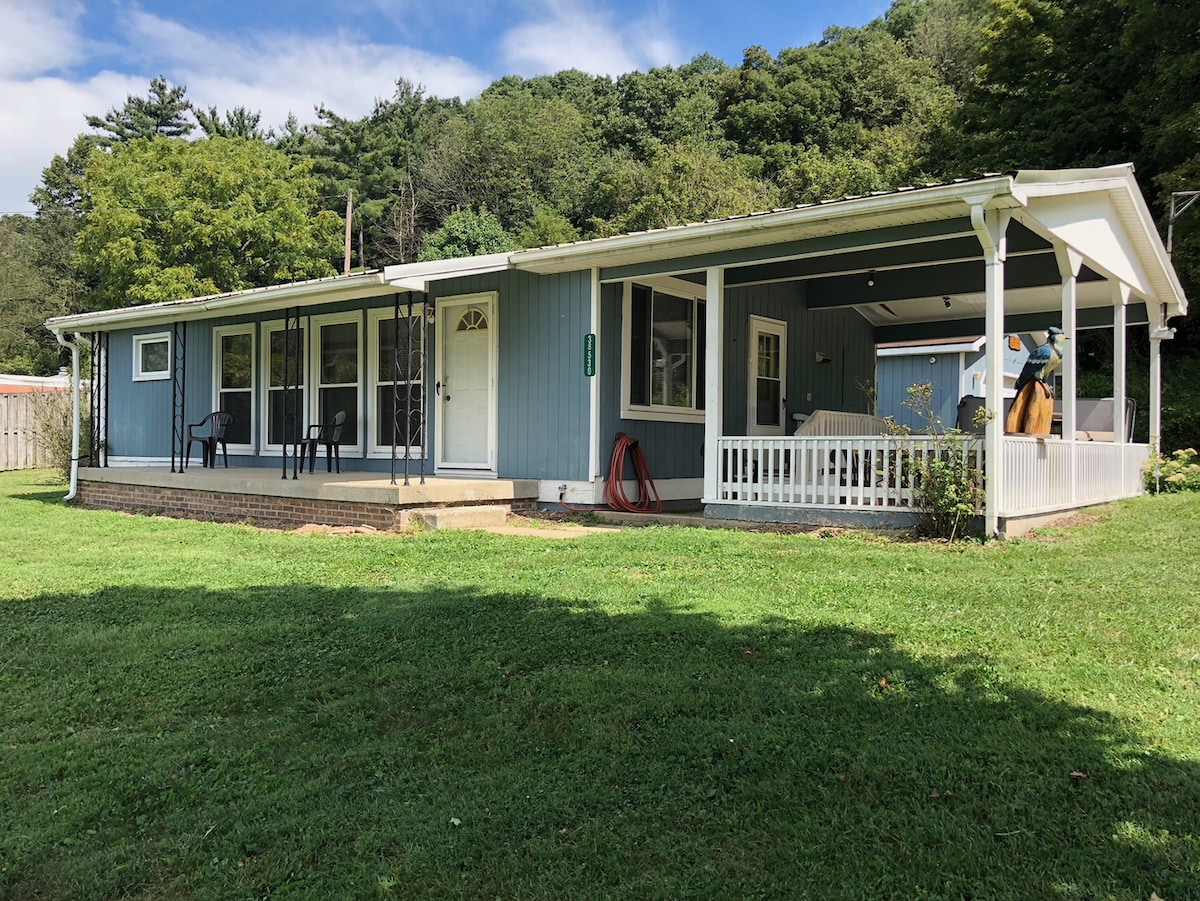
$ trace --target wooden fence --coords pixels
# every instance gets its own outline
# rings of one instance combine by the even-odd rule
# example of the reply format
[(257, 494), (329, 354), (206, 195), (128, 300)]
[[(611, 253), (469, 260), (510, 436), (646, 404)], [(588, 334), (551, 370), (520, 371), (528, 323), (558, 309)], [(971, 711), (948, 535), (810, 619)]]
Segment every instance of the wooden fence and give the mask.
[(0, 471), (40, 468), (50, 465), (49, 455), (39, 436), (35, 411), (35, 404), (46, 401), (45, 393), (25, 392), (21, 393), (0, 393)]

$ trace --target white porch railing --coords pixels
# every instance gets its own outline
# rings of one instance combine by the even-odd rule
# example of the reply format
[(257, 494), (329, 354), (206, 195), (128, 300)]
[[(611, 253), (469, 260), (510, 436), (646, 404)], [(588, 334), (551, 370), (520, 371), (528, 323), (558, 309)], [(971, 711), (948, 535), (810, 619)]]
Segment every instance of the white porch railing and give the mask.
[(1105, 502), (1141, 494), (1144, 490), (1141, 467), (1151, 456), (1151, 446), (1144, 444), (1121, 444), (1005, 436), (1003, 440), (1003, 476), (998, 515), (1003, 516), (1033, 514)]
[[(913, 506), (913, 459), (934, 454), (945, 440), (926, 436), (812, 437), (723, 437), (719, 439), (717, 502), (757, 505), (786, 505), (859, 509), (902, 508)], [(1150, 446), (1005, 436), (1002, 447), (1004, 474), (998, 506), (1000, 516), (1026, 515), (1101, 503), (1142, 493), (1141, 464), (1149, 458)], [(982, 439), (964, 439), (963, 465), (983, 471), (984, 455)]]
[[(939, 440), (928, 436), (892, 436), (846, 437), (824, 436), (816, 437), (724, 437), (719, 440), (718, 501), (766, 505), (789, 504), (811, 506), (870, 509), (911, 506), (913, 495), (913, 459), (937, 452)], [(968, 440), (965, 465), (982, 467), (982, 442)]]

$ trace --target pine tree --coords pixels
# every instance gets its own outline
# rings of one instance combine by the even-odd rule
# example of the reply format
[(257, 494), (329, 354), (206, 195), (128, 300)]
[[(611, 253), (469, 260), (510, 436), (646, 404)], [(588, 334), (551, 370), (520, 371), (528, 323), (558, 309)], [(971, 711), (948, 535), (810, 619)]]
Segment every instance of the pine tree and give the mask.
[(134, 139), (159, 136), (172, 137), (184, 137), (194, 129), (194, 125), (186, 116), (193, 109), (186, 99), (186, 86), (169, 84), (163, 76), (151, 79), (149, 97), (139, 98), (129, 94), (122, 108), (112, 108), (103, 117), (88, 115), (86, 119), (88, 125), (105, 133), (97, 136), (96, 141), (102, 147)]

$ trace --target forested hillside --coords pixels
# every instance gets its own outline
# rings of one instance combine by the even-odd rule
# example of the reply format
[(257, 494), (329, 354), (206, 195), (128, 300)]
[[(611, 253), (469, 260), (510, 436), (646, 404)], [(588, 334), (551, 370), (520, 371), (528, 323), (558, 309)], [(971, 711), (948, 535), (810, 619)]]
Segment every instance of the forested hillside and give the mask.
[[(404, 79), (363, 118), (353, 119), (321, 106), (310, 121), (268, 128), (233, 96), (228, 110), (194, 108), (184, 88), (156, 78), (146, 96), (87, 120), (88, 129), (48, 165), (32, 199), (37, 215), (0, 217), (0, 371), (43, 373), (59, 366), (59, 350), (40, 325), (48, 315), (263, 285), (340, 271), (347, 194), (353, 194), (353, 265), (372, 268), (398, 262), (518, 248), (656, 227), (993, 171), (1132, 163), (1165, 235), (1170, 192), (1200, 189), (1200, 4), (1178, 0), (896, 0), (885, 15), (861, 28), (831, 28), (819, 43), (771, 52), (751, 46), (737, 66), (704, 54), (681, 66), (631, 72), (614, 79), (571, 70), (534, 78), (503, 77), (472, 100), (434, 97)], [(1185, 326), (1166, 356), (1167, 417), (1179, 431), (1174, 444), (1200, 436), (1200, 373), (1195, 338)], [(1174, 262), (1191, 297), (1200, 285), (1200, 206), (1176, 222)], [(1092, 341), (1081, 360), (1103, 379), (1106, 353)], [(1145, 365), (1134, 358), (1130, 378), (1144, 380)]]

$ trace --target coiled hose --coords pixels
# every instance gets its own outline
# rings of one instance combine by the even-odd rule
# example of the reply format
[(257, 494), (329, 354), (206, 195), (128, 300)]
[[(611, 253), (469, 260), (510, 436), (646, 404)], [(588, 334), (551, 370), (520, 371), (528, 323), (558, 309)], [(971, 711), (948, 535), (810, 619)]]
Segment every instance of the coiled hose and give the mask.
[[(653, 480), (647, 458), (638, 441), (623, 433), (617, 433), (609, 476), (605, 486), (604, 499), (611, 509), (622, 512), (639, 513), (658, 513), (662, 511), (662, 503)], [(627, 455), (632, 461), (638, 492), (636, 501), (630, 501), (624, 491), (624, 474)]]
[[(662, 503), (653, 480), (647, 459), (637, 440), (619, 431), (616, 438), (609, 475), (604, 492), (604, 503), (614, 511), (634, 513), (658, 513), (662, 511)], [(624, 473), (627, 458), (632, 462), (638, 492), (636, 501), (630, 501), (623, 490)], [(579, 508), (566, 503), (560, 496), (560, 504), (564, 509), (574, 512), (588, 512), (588, 508)]]

